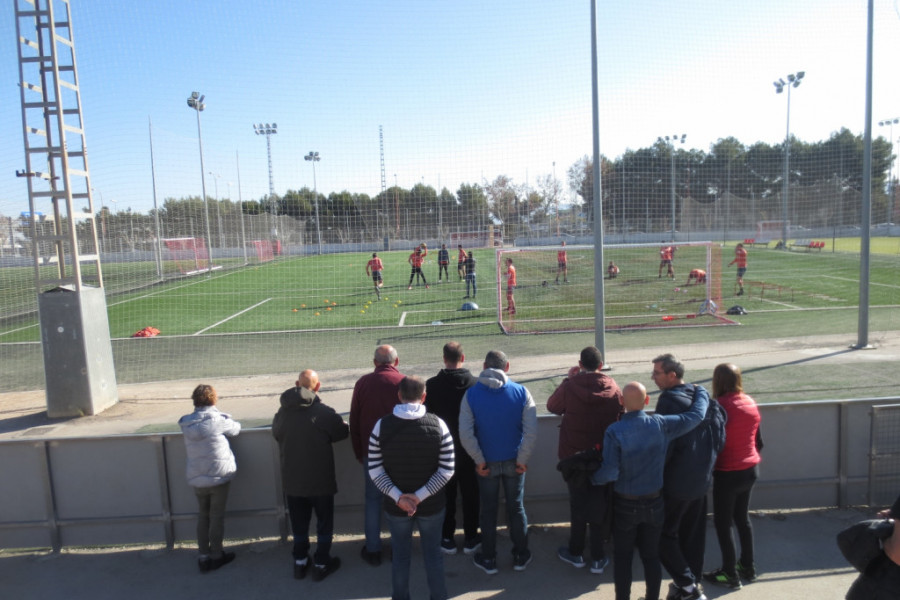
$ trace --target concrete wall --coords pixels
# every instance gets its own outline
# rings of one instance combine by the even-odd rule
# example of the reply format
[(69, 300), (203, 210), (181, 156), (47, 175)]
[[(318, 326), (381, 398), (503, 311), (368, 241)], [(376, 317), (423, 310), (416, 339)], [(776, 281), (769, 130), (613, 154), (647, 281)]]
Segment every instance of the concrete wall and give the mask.
[[(196, 501), (184, 475), (185, 455), (181, 434), (45, 439), (0, 442), (0, 548), (51, 547), (137, 543), (167, 543), (194, 539)], [(754, 492), (752, 509), (766, 509), (868, 504), (871, 406), (900, 403), (900, 397), (841, 401), (760, 405), (764, 446), (760, 480)], [(232, 442), (240, 470), (231, 487), (226, 528), (228, 537), (287, 536), (288, 530), (278, 470), (278, 451), (268, 428), (245, 430)], [(539, 418), (539, 446), (529, 465), (526, 484), (526, 504), (531, 522), (565, 522), (568, 514), (565, 485), (555, 467), (559, 417), (546, 416)], [(339, 490), (336, 500), (336, 525), (338, 532), (362, 532), (362, 466), (354, 459), (349, 441), (335, 447)], [(900, 480), (887, 483), (892, 495), (875, 501), (888, 504), (900, 488)]]

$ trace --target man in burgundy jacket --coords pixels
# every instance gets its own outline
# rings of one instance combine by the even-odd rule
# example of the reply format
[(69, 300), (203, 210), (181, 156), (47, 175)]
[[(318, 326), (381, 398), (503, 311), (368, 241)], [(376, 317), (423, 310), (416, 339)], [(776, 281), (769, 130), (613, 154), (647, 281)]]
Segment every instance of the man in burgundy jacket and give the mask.
[(356, 382), (352, 396), (349, 420), (351, 441), (356, 459), (362, 463), (365, 489), (365, 545), (361, 551), (362, 558), (372, 566), (380, 566), (382, 549), (381, 538), (382, 494), (374, 484), (368, 474), (367, 454), (369, 437), (378, 420), (391, 413), (398, 400), (399, 383), (405, 376), (396, 369), (399, 363), (397, 351), (391, 345), (382, 345), (376, 348), (374, 355), (374, 372), (364, 375)]
[[(547, 410), (563, 417), (560, 427), (558, 455), (561, 460), (570, 459), (580, 452), (593, 449), (602, 451), (602, 444), (607, 427), (618, 420), (623, 411), (621, 403), (622, 393), (615, 380), (601, 372), (604, 357), (596, 347), (590, 346), (582, 349), (578, 365), (569, 370), (568, 376), (548, 399)], [(604, 540), (609, 537), (608, 501), (610, 485), (594, 486), (589, 481), (590, 471), (581, 472), (577, 468), (573, 471), (564, 470), (570, 494), (570, 537), (568, 546), (559, 547), (558, 557), (578, 569), (586, 565), (583, 555), (586, 537), (586, 529), (590, 528), (591, 572), (600, 575), (608, 563), (604, 549)]]

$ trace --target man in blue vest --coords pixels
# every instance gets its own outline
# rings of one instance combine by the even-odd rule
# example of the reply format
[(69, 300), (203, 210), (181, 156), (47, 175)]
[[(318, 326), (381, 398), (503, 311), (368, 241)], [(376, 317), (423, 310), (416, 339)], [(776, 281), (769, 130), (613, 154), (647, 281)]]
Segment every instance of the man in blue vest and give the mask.
[(508, 529), (513, 543), (513, 566), (516, 571), (524, 571), (532, 559), (527, 540), (527, 519), (523, 503), (525, 476), (528, 460), (536, 444), (537, 430), (536, 408), (530, 392), (523, 386), (508, 379), (509, 362), (503, 351), (488, 351), (478, 382), (465, 393), (460, 409), (459, 427), (461, 444), (474, 461), (479, 477), (482, 551), (474, 555), (474, 564), (488, 574), (496, 574), (496, 530), (500, 487), (505, 491)]

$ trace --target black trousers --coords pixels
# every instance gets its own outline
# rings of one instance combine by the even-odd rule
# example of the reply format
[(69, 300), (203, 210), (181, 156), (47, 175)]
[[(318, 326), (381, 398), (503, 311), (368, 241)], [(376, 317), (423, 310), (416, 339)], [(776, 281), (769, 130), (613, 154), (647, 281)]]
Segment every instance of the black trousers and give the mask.
[(688, 586), (701, 579), (705, 549), (707, 502), (707, 498), (704, 494), (702, 497), (688, 500), (678, 499), (665, 495), (664, 523), (660, 541), (660, 561), (678, 586)]
[(442, 539), (453, 539), (457, 527), (456, 512), (458, 492), (461, 497), (464, 535), (467, 540), (474, 538), (478, 534), (480, 497), (474, 460), (460, 447), (456, 452), (456, 466), (454, 475), (444, 488), (444, 492), (446, 496), (446, 509), (442, 531)]

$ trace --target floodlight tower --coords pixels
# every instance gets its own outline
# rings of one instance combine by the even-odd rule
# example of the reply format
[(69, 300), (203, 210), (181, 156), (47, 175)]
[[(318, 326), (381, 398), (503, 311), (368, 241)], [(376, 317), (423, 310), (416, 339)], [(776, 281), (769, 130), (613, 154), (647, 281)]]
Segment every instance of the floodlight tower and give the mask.
[(267, 146), (268, 168), (269, 196), (270, 209), (273, 221), (272, 233), (273, 237), (277, 238), (277, 208), (275, 202), (275, 196), (273, 178), (273, 171), (271, 153), (271, 136), (277, 134), (277, 123), (268, 124), (270, 123), (263, 124), (253, 124), (254, 131), (258, 135), (264, 135), (266, 138)]
[[(892, 156), (889, 169), (889, 184), (888, 209), (886, 222), (893, 222), (893, 215), (895, 196), (895, 186), (892, 172), (893, 172), (894, 157)], [(900, 118), (892, 118), (894, 119), (883, 120), (878, 122), (879, 126), (890, 126), (890, 135), (889, 139), (891, 146), (891, 153), (893, 154), (894, 143), (893, 132), (893, 125), (900, 123)]]
[(201, 181), (203, 197), (207, 253), (207, 270), (211, 274), (212, 266), (212, 250), (211, 235), (208, 206), (208, 199), (205, 186), (205, 174), (202, 144), (202, 135), (200, 113), (205, 109), (204, 96), (194, 90), (187, 99), (187, 105), (196, 111), (198, 132), (198, 138), (200, 159)]
[(671, 196), (671, 241), (675, 243), (676, 227), (676, 189), (675, 166), (675, 144), (679, 142), (684, 145), (686, 134), (676, 134), (672, 136), (658, 137), (658, 141), (665, 144), (668, 148), (670, 152), (670, 159), (671, 163), (670, 172)]
[(316, 220), (316, 226), (318, 249), (318, 253), (322, 254), (322, 243), (319, 218), (319, 207), (317, 189), (315, 167), (316, 162), (320, 162), (320, 156), (319, 152), (310, 151), (304, 158), (304, 160), (312, 162), (314, 181), (314, 200)]
[(791, 88), (795, 88), (799, 86), (805, 75), (805, 71), (798, 71), (796, 74), (792, 73), (787, 75), (788, 82), (787, 83), (781, 78), (773, 83), (776, 89), (776, 93), (781, 94), (787, 87), (787, 107), (786, 134), (784, 146), (784, 156), (782, 192), (782, 249), (787, 251), (788, 224), (789, 165), (790, 155), (790, 98)]

